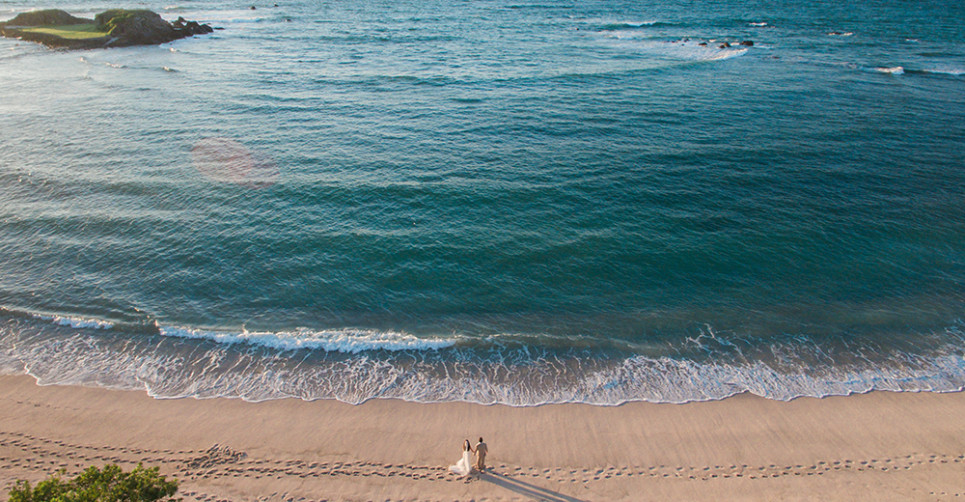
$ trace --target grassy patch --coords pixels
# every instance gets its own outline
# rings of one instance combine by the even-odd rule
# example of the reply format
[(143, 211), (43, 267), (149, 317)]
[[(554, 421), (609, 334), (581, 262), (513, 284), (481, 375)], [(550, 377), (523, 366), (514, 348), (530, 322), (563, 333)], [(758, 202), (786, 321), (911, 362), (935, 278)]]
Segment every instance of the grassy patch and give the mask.
[(75, 25), (48, 26), (38, 27), (30, 27), (20, 28), (20, 31), (24, 32), (43, 33), (57, 36), (67, 39), (86, 39), (103, 37), (107, 35), (106, 32), (98, 30), (96, 24), (79, 24)]

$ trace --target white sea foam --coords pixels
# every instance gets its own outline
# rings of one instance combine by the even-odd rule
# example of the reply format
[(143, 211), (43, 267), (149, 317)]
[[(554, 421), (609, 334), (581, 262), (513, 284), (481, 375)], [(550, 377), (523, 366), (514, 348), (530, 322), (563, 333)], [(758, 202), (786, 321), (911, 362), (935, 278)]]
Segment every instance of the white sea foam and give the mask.
[(636, 30), (630, 30), (624, 29), (622, 30), (614, 30), (606, 32), (605, 37), (608, 38), (623, 40), (626, 39), (643, 39), (647, 36)]
[(728, 49), (724, 49), (720, 50), (715, 54), (711, 54), (710, 56), (703, 59), (708, 61), (729, 59), (735, 57), (743, 56), (747, 53), (748, 49), (744, 48), (732, 48)]
[(753, 22), (749, 23), (749, 26), (758, 27), (763, 27), (768, 26), (768, 23), (766, 22)]
[(651, 55), (664, 61), (674, 59), (685, 62), (717, 61), (745, 55), (748, 51), (748, 47), (737, 45), (721, 47), (724, 42), (712, 40), (705, 41), (694, 39), (688, 39), (668, 41), (643, 38), (635, 31), (615, 31), (607, 34), (606, 38), (611, 40), (610, 44), (616, 45), (624, 49)]
[(358, 353), (364, 351), (384, 350), (391, 351), (418, 350), (435, 350), (454, 346), (457, 340), (452, 339), (430, 338), (426, 339), (403, 333), (371, 331), (367, 330), (344, 330), (322, 331), (300, 330), (288, 332), (228, 332), (176, 327), (159, 327), (160, 334), (164, 336), (197, 339), (205, 339), (225, 344), (245, 343), (280, 350), (320, 349), (329, 352)]
[(73, 328), (84, 329), (110, 329), (114, 327), (113, 323), (102, 320), (66, 316), (52, 315), (34, 315), (35, 318), (50, 322), (62, 326), (69, 326)]
[(119, 354), (94, 341), (75, 338), (48, 347), (38, 346), (18, 355), (26, 371), (44, 384), (95, 385), (116, 388), (143, 388), (157, 398), (209, 397), (230, 397), (256, 401), (293, 397), (309, 400), (334, 399), (355, 404), (374, 398), (390, 398), (421, 402), (459, 401), (517, 406), (530, 406), (554, 403), (581, 403), (599, 405), (617, 405), (631, 401), (678, 403), (724, 399), (735, 394), (748, 393), (776, 400), (788, 400), (803, 396), (820, 397), (879, 391), (954, 391), (962, 389), (962, 358), (947, 356), (930, 361), (921, 368), (809, 369), (785, 373), (759, 361), (748, 364), (703, 364), (688, 360), (638, 356), (595, 370), (593, 361), (583, 361), (578, 372), (561, 371), (558, 361), (546, 360), (515, 367), (496, 361), (459, 361), (444, 367), (417, 362), (411, 367), (379, 358), (355, 357), (343, 362), (293, 365), (289, 359), (232, 355), (226, 348), (216, 348), (188, 359), (148, 350)]
[(896, 66), (894, 67), (875, 67), (875, 71), (882, 73), (890, 74), (895, 75), (901, 75), (905, 72), (903, 66)]
[(936, 66), (923, 69), (922, 72), (936, 74), (942, 74), (956, 76), (960, 76), (965, 75), (965, 67), (959, 67), (948, 65), (946, 66)]
[(663, 49), (668, 55), (679, 57), (684, 60), (697, 61), (713, 61), (722, 60), (745, 55), (750, 50), (746, 47), (735, 45), (728, 47), (720, 47), (721, 44), (714, 42), (701, 46), (699, 41), (690, 40), (685, 42), (679, 42), (667, 44)]
[[(17, 322), (15, 315), (12, 322), (0, 324), (0, 374), (31, 374), (42, 384), (69, 384), (146, 390), (155, 398), (226, 397), (257, 401), (293, 397), (307, 400), (332, 399), (357, 404), (376, 397), (422, 402), (458, 401), (519, 406), (561, 403), (616, 405), (631, 401), (678, 403), (723, 399), (744, 392), (775, 400), (855, 394), (878, 390), (902, 392), (952, 392), (965, 388), (965, 362), (960, 347), (964, 336), (958, 328), (950, 328), (945, 344), (924, 355), (895, 351), (858, 364), (834, 362), (829, 347), (804, 337), (770, 343), (762, 347), (716, 333), (710, 327), (681, 344), (673, 355), (656, 355), (662, 345), (623, 348), (648, 352), (616, 357), (603, 355), (617, 348), (609, 345), (599, 355), (593, 355), (599, 340), (559, 337), (547, 345), (542, 335), (507, 335), (468, 339), (425, 339), (406, 334), (356, 330), (255, 333), (160, 327), (160, 336), (106, 336), (98, 331), (51, 329), (38, 336), (35, 327)], [(99, 327), (103, 322), (32, 314), (34, 319), (72, 326)], [(304, 348), (322, 350), (308, 354), (289, 352)], [(701, 354), (695, 360), (680, 353)], [(251, 345), (273, 350), (251, 350)]]

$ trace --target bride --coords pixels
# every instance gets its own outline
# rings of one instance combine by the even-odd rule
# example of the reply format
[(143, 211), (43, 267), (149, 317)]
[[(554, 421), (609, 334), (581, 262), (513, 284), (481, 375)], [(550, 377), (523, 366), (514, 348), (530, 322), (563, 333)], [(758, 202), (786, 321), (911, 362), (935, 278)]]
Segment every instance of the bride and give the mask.
[(450, 471), (460, 476), (465, 476), (469, 474), (472, 468), (471, 457), (472, 448), (468, 439), (466, 439), (463, 445), (463, 450), (461, 459), (454, 465), (449, 465), (449, 471)]

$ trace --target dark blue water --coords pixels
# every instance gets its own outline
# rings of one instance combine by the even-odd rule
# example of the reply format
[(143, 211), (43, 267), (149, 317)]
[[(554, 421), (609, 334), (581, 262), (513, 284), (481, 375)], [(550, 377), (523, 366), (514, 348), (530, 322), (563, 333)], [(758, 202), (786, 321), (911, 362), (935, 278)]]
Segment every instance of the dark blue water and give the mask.
[[(35, 375), (40, 382), (143, 388), (159, 397), (334, 398), (356, 403), (375, 397), (529, 405), (550, 402), (686, 402), (749, 392), (776, 399), (884, 390), (957, 392), (965, 383), (965, 8), (956, 1), (839, 3), (818, 1), (710, 3), (455, 1), (390, 2), (293, 0), (255, 7), (208, 0), (140, 6), (225, 28), (213, 34), (154, 47), (68, 52), (3, 38), (0, 48), (0, 371)], [(81, 0), (62, 8), (88, 17), (108, 6)], [(2, 20), (34, 7), (31, 1), (0, 3)]]

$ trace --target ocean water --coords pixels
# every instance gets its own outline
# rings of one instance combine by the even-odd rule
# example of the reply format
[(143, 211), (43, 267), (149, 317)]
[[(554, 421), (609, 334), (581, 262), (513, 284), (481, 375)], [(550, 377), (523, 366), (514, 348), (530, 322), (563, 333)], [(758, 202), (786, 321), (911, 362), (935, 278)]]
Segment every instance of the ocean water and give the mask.
[[(745, 392), (781, 400), (872, 391), (961, 391), (965, 382), (965, 8), (960, 0), (830, 2), (825, 0), (707, 2), (600, 0), (282, 0), (253, 4), (215, 0), (127, 4), (210, 23), (223, 31), (158, 46), (71, 52), (0, 38), (0, 374), (31, 374), (40, 382), (145, 389), (153, 396), (332, 399), (356, 403), (375, 398), (531, 405), (566, 402), (614, 405), (629, 401), (678, 402), (719, 399)], [(73, 0), (57, 6), (88, 17), (116, 4)], [(37, 6), (33, 0), (0, 1), (0, 20)]]

